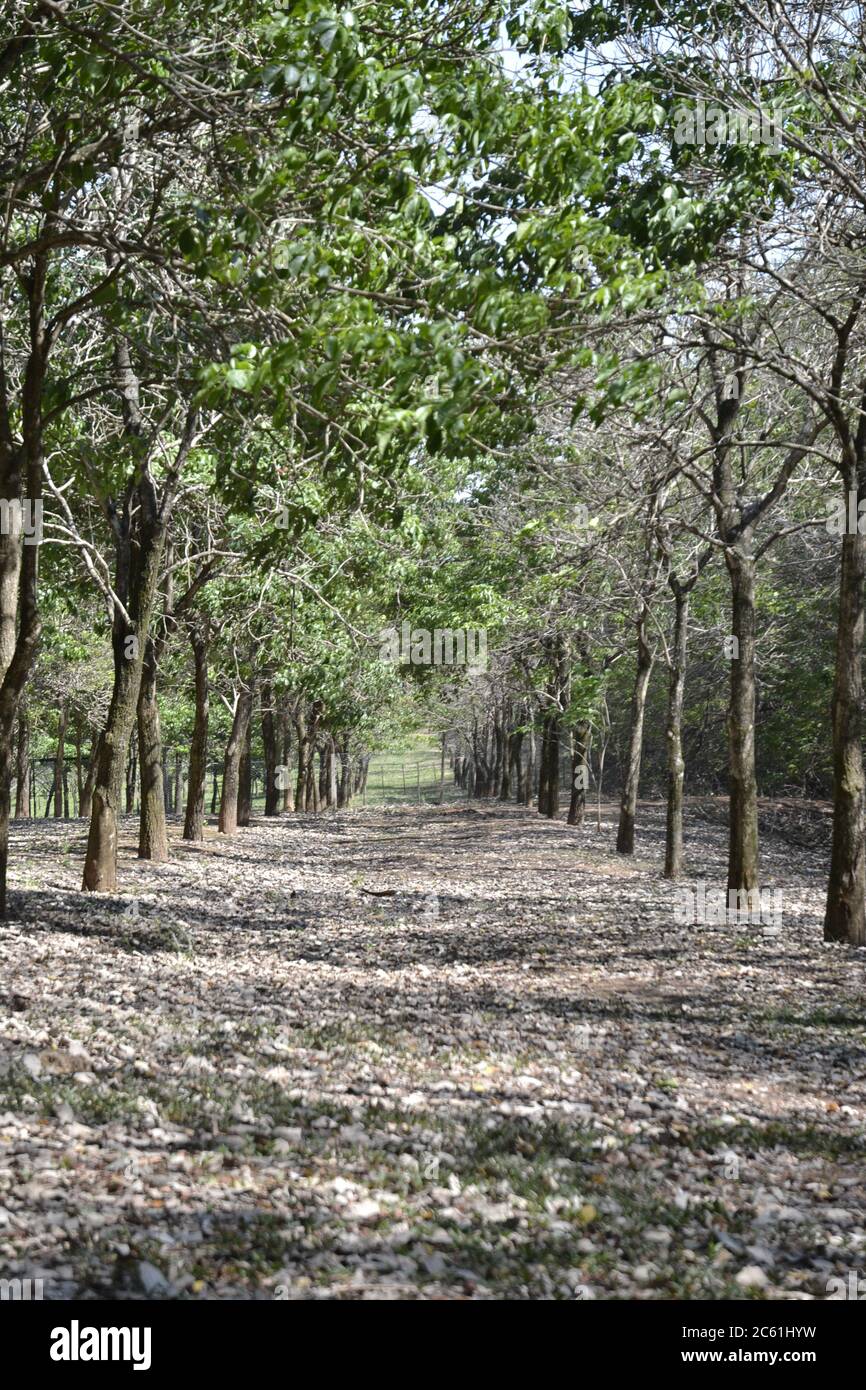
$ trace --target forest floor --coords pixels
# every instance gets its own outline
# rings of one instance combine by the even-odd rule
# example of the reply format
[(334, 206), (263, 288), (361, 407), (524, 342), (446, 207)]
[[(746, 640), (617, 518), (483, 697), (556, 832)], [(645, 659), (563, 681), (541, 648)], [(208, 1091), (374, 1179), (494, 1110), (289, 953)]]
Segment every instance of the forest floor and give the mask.
[[(80, 894), (83, 822), (14, 825), (12, 920), (0, 930), (0, 1277), (43, 1278), (45, 1298), (819, 1298), (866, 1265), (866, 952), (821, 943), (825, 852), (767, 833), (761, 851), (765, 885), (784, 891), (781, 928), (678, 925), (675, 888), (661, 879), (663, 808), (641, 806), (635, 859), (615, 855), (613, 810), (578, 830), (516, 808), (481, 803), (280, 819), (193, 847), (174, 837), (168, 865), (137, 862), (132, 820), (125, 822), (117, 896)], [(726, 832), (692, 805), (687, 823), (688, 879), (723, 885)]]

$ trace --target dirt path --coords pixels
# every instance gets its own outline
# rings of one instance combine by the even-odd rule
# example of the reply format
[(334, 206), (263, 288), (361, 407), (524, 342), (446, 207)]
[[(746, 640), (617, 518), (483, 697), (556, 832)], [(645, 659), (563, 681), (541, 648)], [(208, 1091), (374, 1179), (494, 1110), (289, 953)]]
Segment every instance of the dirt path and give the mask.
[[(865, 1269), (866, 952), (821, 945), (822, 855), (770, 839), (763, 855), (765, 882), (784, 891), (782, 929), (677, 926), (674, 889), (658, 877), (663, 829), (660, 810), (647, 807), (633, 864), (613, 854), (614, 826), (575, 830), (508, 807), (462, 806), (280, 820), (190, 849), (175, 841), (172, 862), (160, 868), (136, 862), (131, 831), (122, 856), (123, 894), (95, 899), (79, 894), (82, 826), (44, 823), (15, 827), (13, 921), (0, 932), (0, 1277), (43, 1277), (45, 1297), (511, 1297), (618, 1298), (827, 1297), (829, 1280)], [(722, 826), (689, 825), (690, 875), (720, 885), (726, 847)]]

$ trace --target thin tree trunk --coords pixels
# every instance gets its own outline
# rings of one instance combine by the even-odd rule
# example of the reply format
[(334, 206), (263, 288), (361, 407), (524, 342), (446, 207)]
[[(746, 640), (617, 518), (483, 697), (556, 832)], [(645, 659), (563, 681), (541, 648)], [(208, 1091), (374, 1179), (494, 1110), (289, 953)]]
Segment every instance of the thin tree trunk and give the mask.
[(134, 811), (135, 803), (138, 755), (138, 744), (137, 733), (133, 731), (126, 761), (125, 776), (125, 808), (127, 815)]
[(252, 764), (251, 753), (253, 698), (251, 693), (250, 714), (246, 723), (239, 772), (237, 823), (239, 827), (244, 828), (249, 826), (251, 817), (252, 805)]
[(329, 809), (336, 809), (338, 802), (337, 767), (337, 754), (336, 745), (332, 735), (328, 735), (326, 759), (327, 783), (326, 789), (327, 793), (327, 805)]
[(311, 708), (309, 725), (307, 731), (307, 744), (308, 750), (303, 805), (307, 812), (318, 813), (320, 807), (318, 787), (318, 779), (315, 767), (315, 754), (319, 723), (321, 718), (322, 710), (322, 705), (320, 701), (314, 701)]
[(824, 924), (824, 940), (841, 941), (860, 947), (866, 945), (866, 864), (864, 860), (864, 839), (866, 832), (862, 730), (864, 615), (864, 587), (866, 583), (866, 536), (847, 534), (842, 537), (841, 568), (834, 687), (831, 708), (834, 787), (833, 837)]
[(344, 739), (339, 748), (339, 753), (341, 768), (340, 779), (338, 791), (337, 804), (340, 809), (350, 806), (353, 784), (351, 762), (348, 739)]
[[(501, 744), (498, 777), (498, 796), (501, 801), (506, 802), (510, 800), (511, 790), (512, 754), (514, 737), (507, 723), (503, 721), (501, 736)], [(506, 719), (511, 718), (507, 714)]]
[[(0, 919), (7, 916), (7, 870), (12, 778), (16, 767), (15, 729), (19, 705), (42, 638), (38, 596), (39, 544), (24, 544), (21, 535), (0, 536)], [(0, 497), (19, 499), (23, 480), (25, 496), (34, 509), (41, 507), (44, 450), (41, 405), (50, 349), (45, 310), (48, 255), (36, 254), (21, 282), (26, 293), (29, 340), (20, 398), (20, 443), (11, 430), (5, 379), (0, 400)]]
[(618, 853), (631, 855), (634, 851), (635, 823), (641, 765), (644, 719), (647, 692), (654, 660), (653, 652), (647, 641), (647, 613), (644, 609), (637, 624), (637, 665), (630, 712), (630, 733), (625, 776), (623, 787), (616, 847)]
[(675, 615), (669, 681), (666, 737), (668, 778), (664, 877), (675, 881), (681, 876), (683, 864), (683, 801), (685, 768), (682, 743), (682, 717), (684, 700), (689, 602), (689, 595), (678, 588), (675, 592)]
[(101, 737), (101, 733), (94, 737), (90, 755), (88, 770), (81, 796), (79, 812), (79, 818), (89, 819), (92, 809), (92, 796), (96, 775)]
[(265, 793), (265, 816), (275, 816), (279, 814), (281, 795), (281, 789), (277, 783), (278, 753), (276, 712), (274, 706), (274, 695), (272, 683), (268, 680), (262, 684), (261, 699), (261, 711), (264, 765)]
[(438, 805), (443, 804), (444, 794), (444, 784), (446, 753), (446, 735), (443, 733), (441, 737), (440, 770), (440, 781), (438, 799)]
[[(140, 468), (120, 507), (111, 513), (117, 545), (115, 590), (125, 605), (125, 614), (115, 609), (113, 623), (114, 687), (99, 752), (83, 878), (84, 890), (113, 891), (117, 885), (118, 816), (127, 749), (135, 721), (146, 646), (149, 637), (171, 499), (170, 484), (160, 507), (151, 473)], [(142, 431), (137, 384), (127, 345), (120, 340), (115, 349), (115, 364), (127, 435), (138, 437)], [(194, 439), (194, 416), (190, 413), (174, 463), (175, 477)]]
[[(195, 711), (190, 753), (189, 775), (183, 839), (189, 841), (199, 841), (203, 840), (205, 786), (209, 721), (209, 695), (208, 644), (205, 623), (190, 622), (188, 628), (190, 642), (193, 654), (195, 678)], [(216, 796), (216, 777), (214, 777), (214, 799)]]
[(730, 800), (728, 890), (746, 894), (745, 900), (751, 906), (759, 884), (759, 850), (756, 771), (755, 766), (755, 584), (754, 559), (747, 550), (728, 548), (725, 553), (732, 589), (732, 634), (736, 641), (731, 666), (730, 699), (728, 716)]
[(559, 812), (560, 776), (560, 718), (558, 709), (549, 712), (545, 718), (542, 745), (538, 808), (540, 813), (554, 819)]
[(16, 790), (15, 817), (19, 819), (30, 818), (31, 761), (30, 756), (30, 730), (28, 714), (23, 702), (18, 712), (17, 756), (16, 767)]
[(232, 834), (238, 829), (238, 804), (241, 761), (246, 741), (246, 734), (252, 711), (252, 690), (245, 688), (237, 696), (231, 732), (226, 748), (225, 754), (218, 828), (221, 833)]
[(76, 785), (76, 804), (78, 808), (76, 814), (80, 816), (80, 811), (83, 789), (82, 731), (80, 717), (77, 716), (75, 726), (75, 763)]
[(310, 744), (303, 703), (299, 701), (294, 712), (294, 718), (298, 747), (298, 762), (295, 807), (298, 812), (304, 812), (306, 808), (307, 769), (310, 752)]
[(511, 778), (516, 804), (521, 804), (523, 789), (522, 751), (526, 734), (522, 729), (515, 732), (512, 738), (511, 745), (512, 776)]
[(283, 812), (293, 812), (295, 808), (294, 789), (291, 776), (291, 750), (292, 742), (291, 738), (290, 715), (288, 708), (284, 708), (282, 715), (282, 765), (284, 769), (283, 804)]
[(572, 737), (571, 776), (571, 789), (568, 816), (568, 825), (582, 825), (585, 816), (587, 781), (587, 740), (591, 729), (588, 721), (583, 720), (576, 725)]
[(147, 645), (137, 705), (138, 748), (141, 790), (138, 858), (155, 862), (165, 862), (169, 855), (163, 776), (164, 755), (162, 746), (160, 716), (157, 695), (157, 654), (152, 638)]
[(535, 750), (536, 740), (534, 728), (530, 727), (527, 736), (527, 755), (523, 786), (521, 792), (521, 801), (526, 807), (532, 804), (534, 780), (535, 764)]
[(65, 766), (65, 740), (68, 721), (68, 710), (65, 703), (60, 706), (58, 721), (58, 735), (54, 769), (54, 818), (63, 818), (63, 782)]

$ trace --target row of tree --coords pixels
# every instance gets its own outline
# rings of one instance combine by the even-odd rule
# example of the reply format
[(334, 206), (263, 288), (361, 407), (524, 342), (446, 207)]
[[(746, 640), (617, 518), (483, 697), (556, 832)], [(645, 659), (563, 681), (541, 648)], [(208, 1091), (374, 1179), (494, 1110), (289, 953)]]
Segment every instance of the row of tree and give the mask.
[[(745, 4), (734, 36), (730, 6), (526, 4), (516, 15), (496, 4), (395, 0), (359, 8), (221, 0), (205, 13), (183, 1), (11, 0), (0, 35), (0, 907), (4, 912), (8, 826), (24, 723), (47, 704), (43, 684), (65, 666), (82, 668), (79, 684), (47, 701), (93, 737), (85, 889), (115, 889), (119, 823), (133, 734), (141, 778), (141, 855), (166, 855), (162, 722), (189, 707), (188, 835), (202, 834), (209, 741), (224, 744), (220, 828), (230, 833), (242, 819), (254, 736), (267, 768), (268, 810), (278, 812), (293, 735), (297, 806), (339, 800), (347, 768), (411, 724), (451, 734), (458, 774), (478, 795), (537, 796), (543, 814), (557, 814), (566, 762), (570, 821), (580, 821), (593, 749), (598, 772), (609, 743), (622, 786), (618, 850), (633, 852), (647, 707), (666, 672), (667, 876), (683, 872), (683, 795), (689, 737), (707, 776), (718, 777), (718, 737), (706, 727), (725, 671), (730, 890), (759, 891), (757, 702), (781, 725), (763, 756), (780, 767), (793, 725), (795, 757), (828, 760), (835, 819), (824, 934), (866, 944), (866, 800), (861, 725), (866, 539), (856, 523), (866, 492), (864, 30), (859, 7)], [(420, 629), (485, 629), (491, 658), (488, 672), (382, 661), (380, 633), (406, 619)], [(710, 103), (730, 113), (774, 111), (774, 140), (702, 138), (681, 117)], [(698, 648), (703, 731), (685, 675), (690, 642)], [(792, 654), (808, 698), (774, 664)], [(835, 658), (824, 654), (837, 582)], [(821, 702), (832, 704), (830, 737), (821, 734)]]

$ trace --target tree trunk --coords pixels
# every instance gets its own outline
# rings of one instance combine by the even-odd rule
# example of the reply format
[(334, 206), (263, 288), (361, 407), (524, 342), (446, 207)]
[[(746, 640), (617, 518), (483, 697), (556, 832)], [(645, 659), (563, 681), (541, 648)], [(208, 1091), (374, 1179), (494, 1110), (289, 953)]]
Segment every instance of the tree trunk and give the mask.
[[(40, 644), (42, 628), (39, 615), (38, 582), (40, 544), (24, 544), (21, 534), (0, 537), (0, 919), (7, 916), (7, 879), (11, 786), (16, 764), (15, 729), (19, 705)], [(42, 398), (51, 343), (46, 324), (45, 299), (49, 256), (36, 253), (20, 280), (25, 293), (29, 339), (20, 395), (20, 443), (11, 429), (4, 371), (0, 404), (0, 498), (19, 499), (23, 480), (25, 497), (34, 509), (41, 507), (44, 456)]]
[(79, 812), (80, 818), (89, 819), (92, 811), (92, 797), (98, 762), (101, 734), (97, 734), (94, 738), (91, 750), (88, 770), (81, 796)]
[(341, 769), (337, 800), (338, 808), (346, 808), (350, 805), (353, 785), (349, 740), (345, 739), (340, 745), (339, 750)]
[(135, 805), (138, 751), (137, 733), (134, 731), (131, 737), (126, 761), (125, 776), (125, 809), (127, 814), (133, 813)]
[(685, 769), (682, 744), (682, 717), (684, 700), (689, 602), (688, 594), (678, 590), (675, 594), (675, 615), (669, 681), (666, 737), (668, 778), (664, 877), (674, 881), (681, 876), (683, 864), (683, 802)]
[(157, 695), (157, 658), (154, 642), (148, 640), (137, 705), (138, 747), (141, 789), (138, 858), (164, 863), (169, 857), (165, 802), (163, 786), (163, 754), (160, 717)]
[(549, 767), (549, 717), (545, 715), (542, 722), (540, 745), (538, 777), (537, 808), (539, 814), (547, 814), (548, 801), (547, 788), (547, 783)]
[(305, 810), (315, 814), (319, 812), (321, 803), (319, 787), (320, 783), (315, 764), (315, 746), (313, 746), (308, 767), (307, 783), (305, 791)]
[(732, 589), (732, 635), (736, 640), (731, 667), (730, 699), (728, 718), (730, 799), (728, 889), (743, 893), (750, 907), (753, 903), (753, 892), (759, 888), (759, 851), (756, 772), (755, 765), (755, 584), (754, 559), (747, 549), (727, 548), (725, 554)]
[(559, 811), (560, 773), (560, 724), (559, 711), (551, 709), (544, 718), (541, 757), (541, 767), (538, 798), (538, 811), (549, 818), (555, 818)]
[(446, 736), (443, 732), (441, 739), (440, 762), (440, 780), (438, 798), (438, 804), (442, 806), (444, 797), (444, 782), (446, 758)]
[[(188, 630), (194, 661), (195, 683), (195, 711), (190, 753), (189, 775), (183, 839), (189, 841), (199, 841), (203, 840), (204, 816), (204, 804), (209, 718), (209, 687), (207, 635), (204, 624), (190, 622)], [(214, 794), (216, 791), (216, 779), (214, 779)]]
[(298, 763), (295, 805), (297, 812), (304, 812), (306, 808), (307, 771), (310, 752), (310, 744), (303, 705), (300, 700), (294, 712), (294, 718), (298, 747)]
[(75, 727), (75, 763), (76, 785), (76, 804), (78, 808), (76, 814), (80, 816), (80, 809), (83, 791), (82, 731), (80, 717), (77, 717)]
[(328, 769), (329, 747), (327, 738), (319, 750), (318, 793), (320, 806), (328, 804), (329, 773)]
[[(106, 723), (100, 745), (83, 879), (84, 890), (113, 891), (117, 885), (118, 816), (127, 750), (135, 721), (143, 666), (150, 629), (171, 502), (171, 487), (168, 483), (161, 507), (158, 502), (154, 481), (146, 467), (138, 466), (121, 506), (111, 512), (116, 544), (115, 590), (124, 605), (125, 613), (115, 607), (113, 626), (114, 685)], [(127, 433), (136, 443), (142, 432), (138, 385), (127, 344), (121, 340), (115, 346), (115, 369)], [(189, 414), (174, 463), (175, 477), (194, 439), (194, 416)]]
[(636, 811), (639, 785), (646, 697), (654, 660), (653, 652), (647, 641), (647, 614), (644, 608), (637, 624), (637, 665), (630, 712), (630, 733), (625, 776), (623, 787), (616, 847), (618, 853), (633, 855)]
[(285, 708), (282, 714), (282, 765), (285, 769), (284, 774), (283, 797), (282, 808), (284, 812), (293, 812), (295, 808), (294, 789), (291, 777), (291, 746), (292, 746), (289, 709)]
[(536, 738), (534, 729), (530, 728), (528, 732), (528, 751), (521, 799), (523, 805), (530, 806), (533, 798), (536, 754)]
[(68, 711), (65, 703), (60, 706), (58, 721), (58, 736), (53, 778), (54, 792), (54, 818), (63, 818), (63, 784), (65, 764), (65, 740), (68, 721)]
[(277, 781), (278, 755), (277, 724), (272, 683), (268, 681), (262, 684), (261, 701), (261, 710), (264, 764), (265, 794), (265, 816), (274, 816), (280, 813), (281, 788)]
[(335, 742), (332, 736), (328, 735), (326, 759), (327, 784), (326, 788), (327, 798), (327, 805), (329, 809), (336, 809), (338, 801), (337, 766), (337, 752)]
[(831, 707), (834, 786), (834, 803), (831, 860), (824, 923), (824, 940), (843, 941), (859, 947), (866, 945), (866, 865), (864, 861), (864, 838), (866, 831), (862, 729), (864, 614), (864, 586), (866, 582), (866, 536), (846, 534), (842, 539), (842, 551), (834, 687)]
[(18, 715), (15, 818), (20, 819), (30, 818), (30, 797), (31, 775), (30, 744), (30, 731), (29, 720), (26, 708), (21, 704)]
[(503, 725), (501, 736), (501, 745), (498, 784), (498, 796), (501, 801), (506, 802), (510, 800), (511, 790), (511, 777), (513, 757), (513, 748), (514, 736), (507, 725)]
[(588, 721), (579, 721), (575, 728), (572, 737), (571, 776), (571, 786), (570, 801), (567, 821), (568, 825), (583, 825), (585, 813), (587, 780), (586, 774), (587, 742), (590, 730)]
[(225, 751), (224, 766), (218, 828), (220, 833), (231, 834), (238, 829), (238, 805), (241, 762), (246, 741), (246, 735), (252, 712), (252, 689), (244, 688), (237, 697), (231, 733)]
[(306, 780), (304, 791), (303, 807), (308, 812), (318, 813), (320, 806), (318, 787), (318, 780), (315, 767), (315, 754), (319, 723), (322, 715), (322, 705), (320, 701), (314, 701), (311, 708), (309, 725), (307, 731), (307, 755)]
[(252, 710), (253, 700), (251, 694), (250, 709), (250, 714), (246, 724), (239, 770), (238, 791), (237, 825), (242, 828), (248, 827), (250, 823), (252, 807), (252, 769), (251, 750), (252, 728)]
[(520, 729), (513, 734), (511, 742), (511, 755), (512, 771), (511, 778), (516, 803), (520, 805), (523, 790), (522, 783), (522, 752), (525, 736), (524, 730)]

